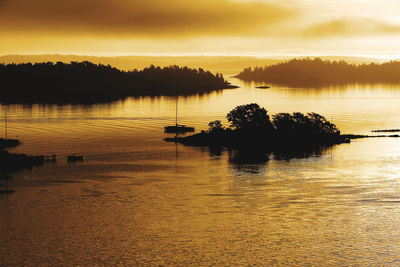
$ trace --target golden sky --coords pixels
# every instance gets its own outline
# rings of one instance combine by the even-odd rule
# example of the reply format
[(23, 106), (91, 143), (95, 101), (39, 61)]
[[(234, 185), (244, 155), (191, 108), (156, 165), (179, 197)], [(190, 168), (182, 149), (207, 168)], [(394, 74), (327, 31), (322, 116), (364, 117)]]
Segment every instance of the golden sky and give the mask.
[(396, 58), (400, 51), (400, 0), (395, 0), (0, 0), (0, 55), (11, 54), (40, 54), (49, 53), (107, 55), (240, 55), (266, 56), (287, 55), (339, 55), (378, 56)]

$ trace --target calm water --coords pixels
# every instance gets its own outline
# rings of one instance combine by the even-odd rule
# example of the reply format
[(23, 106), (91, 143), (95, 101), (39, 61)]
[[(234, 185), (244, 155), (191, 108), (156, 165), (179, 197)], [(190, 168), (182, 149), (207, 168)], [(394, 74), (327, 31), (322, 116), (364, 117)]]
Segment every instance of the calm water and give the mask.
[[(131, 99), (106, 105), (78, 106), (8, 106), (9, 137), (19, 136), (25, 143), (15, 151), (33, 154), (58, 154), (58, 163), (15, 173), (11, 184), (16, 193), (0, 196), (0, 265), (162, 265), (334, 265), (400, 265), (400, 139), (366, 139), (333, 147), (319, 156), (283, 160), (272, 154), (265, 162), (257, 164), (235, 162), (227, 151), (212, 151), (163, 142), (163, 126), (174, 123), (175, 97)], [(268, 109), (270, 113), (299, 111), (320, 113), (337, 124), (344, 133), (368, 134), (373, 129), (400, 128), (400, 86), (352, 86), (314, 90), (275, 87), (267, 90), (255, 89), (253, 84), (241, 84), (243, 88), (200, 96), (179, 98), (179, 122), (196, 126), (197, 130), (206, 129), (209, 121), (217, 119), (223, 120), (226, 113), (237, 105), (256, 102)], [(66, 163), (66, 154), (84, 154), (86, 161), (75, 165)]]

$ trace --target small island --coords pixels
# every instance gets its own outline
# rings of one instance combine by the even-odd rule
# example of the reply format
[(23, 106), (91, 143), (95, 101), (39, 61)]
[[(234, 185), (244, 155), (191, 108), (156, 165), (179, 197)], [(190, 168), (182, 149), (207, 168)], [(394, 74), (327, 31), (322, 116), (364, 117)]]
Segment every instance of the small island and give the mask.
[(21, 143), (21, 141), (17, 139), (8, 139), (0, 138), (0, 150), (3, 150), (7, 148), (10, 148), (19, 146)]
[(21, 142), (16, 139), (6, 139), (0, 138), (0, 174), (6, 174), (10, 172), (18, 171), (24, 169), (28, 169), (36, 166), (40, 166), (44, 164), (45, 160), (45, 156), (30, 156), (25, 154), (11, 153), (6, 149), (11, 148), (21, 145)]
[(400, 61), (392, 61), (380, 64), (375, 63), (365, 64), (350, 64), (344, 61), (337, 61), (323, 60), (319, 58), (312, 59), (306, 58), (304, 59), (294, 59), (284, 62), (264, 67), (246, 68), (235, 77), (245, 81), (265, 82), (292, 87), (319, 87), (335, 85), (339, 85), (357, 83), (377, 83), (400, 84)]
[(161, 68), (152, 65), (142, 70), (122, 71), (109, 65), (96, 64), (87, 61), (83, 62), (72, 62), (68, 64), (60, 62), (55, 63), (50, 62), (33, 64), (29, 63), (23, 64), (0, 64), (0, 78), (2, 85), (0, 92), (0, 101), (5, 103), (78, 103), (108, 102), (132, 96), (190, 95), (195, 94), (202, 94), (224, 89), (237, 88), (225, 80), (222, 74), (213, 74), (200, 68), (196, 69), (185, 67), (172, 66)]
[(262, 149), (266, 151), (289, 151), (292, 149), (299, 150), (303, 149), (308, 150), (313, 147), (326, 146), (350, 142), (349, 136), (343, 136), (334, 124), (330, 122), (324, 117), (316, 113), (311, 113), (305, 114), (298, 112), (292, 114), (286, 113), (281, 113), (273, 115), (271, 120), (266, 109), (255, 103), (238, 106), (227, 114), (227, 119), (230, 123), (230, 128), (225, 128), (219, 120), (210, 122), (208, 131), (203, 131), (200, 133), (184, 137), (166, 138), (165, 141), (182, 143), (186, 145), (214, 147), (243, 148), (247, 149), (251, 148)]

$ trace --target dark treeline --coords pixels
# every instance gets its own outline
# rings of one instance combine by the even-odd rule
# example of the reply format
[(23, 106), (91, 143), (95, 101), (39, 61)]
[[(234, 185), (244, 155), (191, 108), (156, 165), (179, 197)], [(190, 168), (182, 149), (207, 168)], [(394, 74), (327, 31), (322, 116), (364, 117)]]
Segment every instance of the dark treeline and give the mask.
[(233, 87), (219, 74), (215, 75), (202, 69), (193, 69), (186, 67), (171, 66), (162, 68), (151, 66), (142, 70), (122, 71), (109, 65), (94, 64), (90, 62), (72, 62), (68, 64), (60, 62), (54, 63), (49, 62), (33, 64), (29, 63), (23, 64), (0, 64), (0, 101), (14, 103), (49, 102), (106, 102), (130, 96), (186, 95), (207, 93), (213, 91)]
[(227, 119), (230, 123), (230, 127), (225, 128), (220, 121), (213, 121), (209, 123), (209, 130), (200, 133), (185, 137), (168, 138), (166, 141), (172, 141), (195, 146), (219, 147), (238, 148), (242, 150), (252, 150), (257, 149), (263, 151), (268, 151), (284, 155), (288, 155), (293, 152), (300, 153), (303, 151), (320, 151), (319, 147), (324, 146), (329, 146), (350, 141), (341, 135), (336, 126), (321, 115), (314, 113), (305, 114), (297, 112), (291, 114), (287, 113), (280, 113), (273, 116), (271, 120), (268, 114), (267, 110), (254, 103), (245, 105), (238, 106), (227, 114)]
[(236, 76), (242, 80), (264, 82), (287, 85), (295, 87), (306, 86), (318, 86), (353, 83), (400, 83), (400, 61), (395, 61), (379, 64), (375, 63), (356, 65), (358, 64), (350, 64), (344, 61), (333, 61), (317, 59), (295, 59), (285, 62), (263, 67), (248, 68), (244, 69), (241, 73)]

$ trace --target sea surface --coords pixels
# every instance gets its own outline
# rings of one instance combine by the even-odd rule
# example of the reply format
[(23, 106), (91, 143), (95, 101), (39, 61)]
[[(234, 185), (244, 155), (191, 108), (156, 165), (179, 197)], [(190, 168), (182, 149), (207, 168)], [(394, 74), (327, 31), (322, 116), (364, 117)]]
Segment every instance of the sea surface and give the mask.
[[(108, 104), (84, 105), (18, 105), (0, 106), (1, 116), (7, 108), (8, 137), (18, 137), (25, 143), (12, 151), (31, 154), (57, 155), (57, 162), (28, 170), (13, 173), (9, 184), (14, 193), (0, 196), (0, 266), (7, 266), (177, 266), (228, 266), (269, 265), (286, 266), (355, 266), (400, 266), (400, 138), (375, 138), (355, 140), (348, 144), (338, 145), (311, 156), (270, 154), (258, 160), (243, 161), (230, 151), (191, 147), (164, 142), (163, 126), (175, 124), (175, 107), (178, 98), (178, 123), (195, 126), (197, 131), (206, 130), (208, 121), (221, 120), (226, 127), (225, 114), (239, 104), (257, 103), (266, 108), (270, 115), (280, 112), (317, 112), (335, 123), (343, 133), (370, 134), (372, 130), (400, 128), (400, 85), (353, 85), (315, 89), (273, 86), (269, 89), (256, 89), (255, 84), (242, 82), (232, 78), (231, 82), (242, 87), (199, 96), (181, 97), (131, 98)], [(83, 162), (67, 163), (66, 156), (74, 153), (85, 156)], [(0, 135), (4, 136), (4, 120), (0, 120)]]

